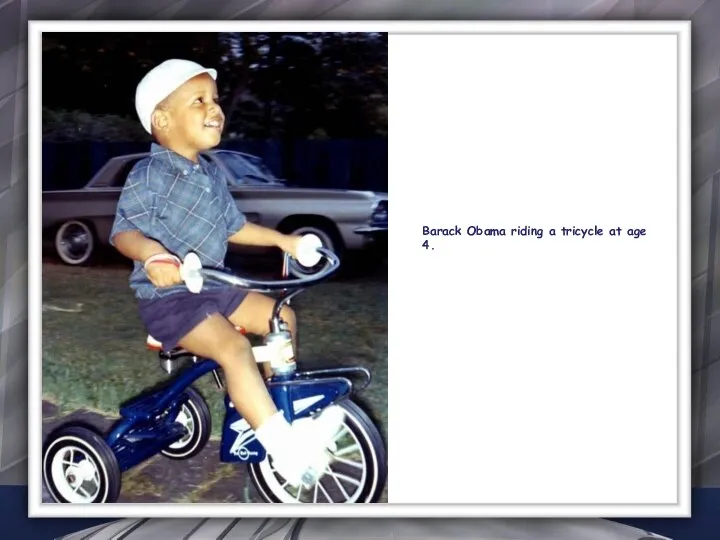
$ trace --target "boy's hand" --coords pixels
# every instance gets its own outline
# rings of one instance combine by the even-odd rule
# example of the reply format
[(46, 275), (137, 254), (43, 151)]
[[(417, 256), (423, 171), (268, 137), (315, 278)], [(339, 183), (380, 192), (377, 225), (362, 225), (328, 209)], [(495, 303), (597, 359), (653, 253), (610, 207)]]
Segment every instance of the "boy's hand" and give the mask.
[(155, 262), (148, 265), (146, 272), (151, 282), (158, 288), (164, 288), (183, 283), (179, 268), (171, 264), (159, 262)]
[(298, 249), (300, 241), (303, 236), (297, 235), (282, 235), (281, 239), (278, 246), (282, 251), (290, 254), (293, 258), (297, 259), (298, 255)]
[(153, 285), (159, 288), (164, 288), (183, 283), (180, 271), (180, 262), (177, 258), (167, 255), (155, 256), (148, 258), (144, 264), (146, 273)]

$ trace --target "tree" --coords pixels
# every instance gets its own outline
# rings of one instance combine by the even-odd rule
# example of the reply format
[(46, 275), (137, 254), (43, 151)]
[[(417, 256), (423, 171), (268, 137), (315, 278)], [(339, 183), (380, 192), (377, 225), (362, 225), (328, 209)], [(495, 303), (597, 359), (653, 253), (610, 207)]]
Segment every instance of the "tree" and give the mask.
[[(304, 138), (317, 136), (352, 137), (384, 136), (387, 132), (387, 35), (368, 33), (210, 33), (187, 34), (139, 32), (135, 33), (107, 33), (43, 34), (43, 90), (44, 122), (68, 121), (68, 117), (48, 112), (79, 111), (95, 117), (103, 114), (107, 123), (112, 115), (135, 122), (134, 95), (136, 84), (150, 68), (168, 58), (187, 58), (218, 69), (218, 86), (227, 124), (226, 134), (247, 138)], [(125, 137), (136, 138), (136, 133), (128, 133)], [(46, 125), (45, 133), (54, 132)]]

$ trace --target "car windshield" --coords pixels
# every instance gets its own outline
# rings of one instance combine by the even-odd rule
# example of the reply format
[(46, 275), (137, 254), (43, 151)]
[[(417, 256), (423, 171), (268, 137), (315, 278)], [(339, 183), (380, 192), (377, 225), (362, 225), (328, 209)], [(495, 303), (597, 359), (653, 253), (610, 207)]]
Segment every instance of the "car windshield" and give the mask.
[(260, 158), (251, 155), (222, 151), (215, 154), (220, 158), (232, 175), (228, 182), (232, 185), (263, 184), (279, 183), (279, 180), (272, 173)]

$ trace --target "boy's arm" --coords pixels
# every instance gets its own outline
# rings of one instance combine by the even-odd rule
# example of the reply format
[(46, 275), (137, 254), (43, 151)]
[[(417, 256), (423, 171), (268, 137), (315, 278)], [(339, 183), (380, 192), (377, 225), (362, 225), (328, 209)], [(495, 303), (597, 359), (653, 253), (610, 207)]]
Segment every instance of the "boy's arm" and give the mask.
[(138, 230), (126, 230), (128, 231), (118, 232), (113, 238), (113, 243), (116, 249), (124, 256), (135, 261), (144, 262), (151, 256), (158, 254), (163, 254), (168, 253), (166, 249), (160, 243), (145, 236)]
[(131, 171), (121, 193), (117, 206), (116, 215), (110, 236), (110, 243), (123, 255), (134, 261), (144, 262), (151, 255), (168, 252), (160, 243), (145, 236), (142, 231), (149, 230), (155, 207), (154, 196), (148, 185), (150, 172), (148, 168)]
[(249, 246), (272, 247), (277, 247), (286, 252), (294, 253), (294, 248), (297, 237), (286, 235), (272, 229), (261, 226), (245, 221), (243, 225), (233, 234), (228, 239), (230, 243)]

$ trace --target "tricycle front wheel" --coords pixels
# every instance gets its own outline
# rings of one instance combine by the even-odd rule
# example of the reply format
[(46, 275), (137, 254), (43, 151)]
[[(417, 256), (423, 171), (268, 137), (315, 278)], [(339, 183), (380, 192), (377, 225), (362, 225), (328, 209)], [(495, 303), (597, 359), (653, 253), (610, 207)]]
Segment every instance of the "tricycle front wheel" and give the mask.
[(380, 433), (376, 426), (364, 411), (356, 404), (348, 399), (335, 406), (345, 409), (345, 423), (335, 436), (334, 460), (330, 465), (326, 473), (315, 486), (309, 489), (290, 487), (274, 468), (270, 457), (266, 457), (262, 462), (248, 464), (250, 475), (256, 488), (263, 499), (271, 503), (370, 503), (377, 502), (383, 492), (387, 476), (387, 452)]

